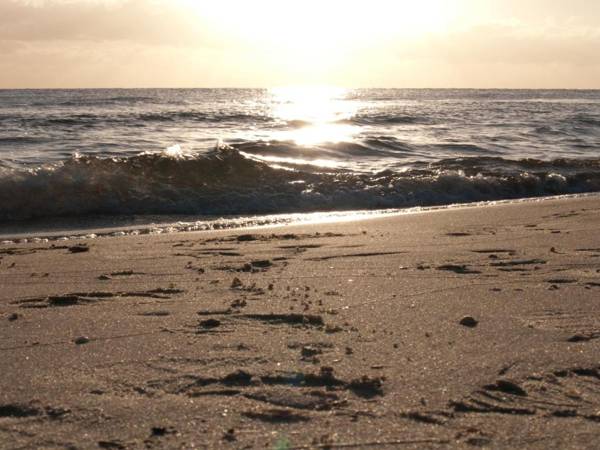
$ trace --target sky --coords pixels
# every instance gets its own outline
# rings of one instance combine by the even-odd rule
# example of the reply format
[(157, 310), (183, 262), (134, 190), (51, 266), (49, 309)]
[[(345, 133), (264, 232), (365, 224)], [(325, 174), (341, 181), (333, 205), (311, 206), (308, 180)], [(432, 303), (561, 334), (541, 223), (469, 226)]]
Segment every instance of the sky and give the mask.
[(0, 0), (0, 88), (195, 87), (268, 87), (294, 85), (332, 85), (346, 87), (443, 88), (600, 88), (600, 0), (253, 0)]

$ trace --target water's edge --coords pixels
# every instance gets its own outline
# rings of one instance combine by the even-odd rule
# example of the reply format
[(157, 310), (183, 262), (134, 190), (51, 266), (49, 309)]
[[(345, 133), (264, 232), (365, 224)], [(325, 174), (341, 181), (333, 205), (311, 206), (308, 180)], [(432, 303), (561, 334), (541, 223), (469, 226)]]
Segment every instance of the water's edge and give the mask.
[(0, 244), (5, 245), (20, 243), (42, 243), (58, 241), (87, 240), (116, 237), (232, 230), (257, 230), (284, 226), (326, 224), (359, 221), (388, 217), (458, 209), (483, 208), (509, 204), (536, 203), (549, 201), (600, 197), (600, 193), (588, 193), (477, 202), (433, 206), (390, 209), (300, 213), (253, 216), (236, 216), (216, 218), (205, 217), (194, 220), (188, 216), (184, 222), (180, 216), (163, 216), (160, 221), (152, 222), (150, 217), (88, 217), (84, 224), (79, 220), (64, 219), (53, 221), (43, 221), (18, 225), (0, 226)]

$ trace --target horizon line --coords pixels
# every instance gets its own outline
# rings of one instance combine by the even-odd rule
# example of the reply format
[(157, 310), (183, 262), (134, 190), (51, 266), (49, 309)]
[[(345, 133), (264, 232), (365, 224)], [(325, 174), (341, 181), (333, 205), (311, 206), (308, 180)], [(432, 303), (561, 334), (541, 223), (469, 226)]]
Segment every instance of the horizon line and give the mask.
[(600, 90), (600, 87), (542, 87), (348, 87), (324, 84), (306, 85), (281, 85), (266, 87), (198, 87), (159, 87), (155, 86), (133, 87), (0, 87), (0, 91), (15, 91), (19, 90), (23, 91), (48, 90), (161, 90), (209, 90), (213, 89), (220, 90), (264, 90), (293, 87), (304, 88), (332, 88), (354, 90), (367, 90), (371, 89), (384, 90), (511, 90), (515, 91), (536, 90), (555, 91), (564, 90), (591, 91)]

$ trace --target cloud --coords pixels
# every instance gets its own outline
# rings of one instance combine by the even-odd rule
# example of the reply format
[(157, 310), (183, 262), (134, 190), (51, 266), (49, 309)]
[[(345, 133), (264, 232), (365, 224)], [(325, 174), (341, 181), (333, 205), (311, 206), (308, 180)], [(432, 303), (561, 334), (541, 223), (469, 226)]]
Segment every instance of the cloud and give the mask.
[[(227, 20), (201, 12), (200, 0), (0, 0), (0, 87), (225, 86), (259, 86), (306, 82), (339, 84), (352, 86), (427, 87), (597, 87), (600, 79), (600, 5), (585, 9), (582, 0), (571, 0), (569, 4), (552, 0), (458, 0), (454, 5), (461, 19), (433, 32), (420, 31), (413, 36), (390, 33), (387, 41), (369, 43), (361, 35), (364, 31), (357, 27), (356, 34), (359, 44), (346, 53), (330, 42), (331, 62), (285, 50), (285, 39), (270, 38), (262, 46), (253, 39), (242, 39), (238, 30)], [(243, 13), (239, 18), (252, 36), (257, 23)], [(284, 26), (267, 22), (268, 30), (286, 31)], [(304, 42), (300, 33), (293, 41)], [(210, 3), (202, 3), (210, 10)]]
[(92, 42), (105, 41), (120, 41), (159, 45), (188, 46), (217, 46), (221, 45), (217, 37), (201, 19), (178, 5), (176, 1), (154, 0), (69, 1), (61, 0), (41, 1), (1, 0), (0, 8), (0, 41), (88, 41)]
[(600, 65), (600, 29), (588, 28), (562, 29), (553, 27), (540, 29), (529, 28), (519, 25), (490, 24), (473, 27), (467, 30), (431, 35), (419, 42), (397, 46), (396, 51), (400, 58), (432, 58), (458, 64), (470, 63), (487, 64), (524, 64), (537, 65), (558, 64), (580, 66)]
[(208, 82), (218, 84), (212, 62), (218, 55), (227, 53), (230, 42), (213, 30), (211, 26), (176, 0), (0, 0), (0, 87), (106, 87), (137, 86), (201, 86)]

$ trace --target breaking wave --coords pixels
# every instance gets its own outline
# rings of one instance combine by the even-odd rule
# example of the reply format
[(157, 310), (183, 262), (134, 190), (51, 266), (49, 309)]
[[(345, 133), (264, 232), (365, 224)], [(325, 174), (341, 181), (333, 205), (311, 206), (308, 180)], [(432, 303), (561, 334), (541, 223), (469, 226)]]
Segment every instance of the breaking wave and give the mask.
[(92, 156), (78, 157), (32, 169), (0, 167), (0, 221), (5, 222), (38, 218), (92, 215), (167, 214), (206, 215), (233, 215), (396, 208), (437, 205), (600, 191), (600, 159), (510, 160), (497, 157), (456, 158), (412, 165), (400, 171), (388, 170), (376, 173), (362, 173), (340, 170), (336, 171), (300, 165), (283, 169), (247, 156), (248, 146), (239, 148), (225, 146), (203, 155), (186, 156), (163, 154), (145, 154), (129, 157), (101, 158)]

